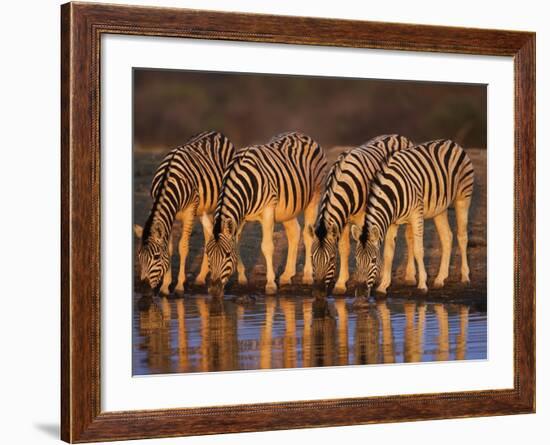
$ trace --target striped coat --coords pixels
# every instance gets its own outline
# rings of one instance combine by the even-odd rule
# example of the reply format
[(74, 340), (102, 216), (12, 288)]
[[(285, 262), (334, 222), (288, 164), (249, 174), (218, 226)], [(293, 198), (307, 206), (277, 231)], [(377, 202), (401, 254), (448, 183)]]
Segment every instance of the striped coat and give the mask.
[[(350, 224), (362, 224), (364, 216), (371, 181), (389, 158), (395, 153), (413, 146), (412, 142), (404, 136), (395, 134), (379, 136), (372, 139), (362, 145), (343, 152), (334, 163), (327, 177), (325, 191), (322, 198), (319, 216), (314, 229), (310, 229), (314, 238), (313, 248), (313, 267), (316, 287), (327, 287), (334, 276), (336, 265), (337, 250), (340, 258), (340, 272), (334, 288), (334, 294), (344, 293), (349, 276), (349, 267), (348, 260), (350, 251), (349, 230)], [(410, 243), (409, 258), (407, 269), (407, 279), (414, 279), (415, 272), (412, 251), (412, 243)]]
[[(442, 287), (448, 275), (453, 236), (448, 222), (447, 209), (454, 204), (457, 223), (457, 237), (462, 260), (461, 273), (463, 282), (469, 282), (469, 270), (467, 258), (467, 233), (468, 213), (472, 197), (474, 180), (474, 172), (472, 164), (466, 152), (457, 144), (450, 140), (438, 140), (422, 144), (394, 155), (373, 182), (367, 205), (364, 223), (361, 228), (357, 226), (352, 227), (352, 234), (358, 241), (356, 250), (357, 278), (369, 291), (377, 276), (381, 265), (380, 252), (380, 245), (384, 237), (389, 246), (389, 261), (384, 261), (384, 267), (390, 269), (383, 272), (383, 277), (391, 277), (391, 262), (395, 245), (395, 234), (399, 224), (409, 223), (413, 229), (414, 254), (418, 268), (418, 288), (422, 291), (427, 291), (426, 274), (423, 258), (423, 240), (424, 220), (433, 218), (440, 238), (442, 250), (439, 272), (434, 282), (434, 287)], [(378, 291), (385, 292), (390, 283), (386, 281), (379, 284)]]
[[(303, 211), (306, 225), (312, 224), (316, 216), (326, 159), (322, 148), (309, 136), (296, 132), (290, 132), (275, 137), (267, 144), (248, 147), (239, 152), (227, 172), (215, 214), (213, 237), (207, 248), (210, 263), (211, 283), (210, 292), (214, 295), (220, 295), (236, 267), (240, 285), (247, 282), (243, 265), (238, 254), (238, 243), (243, 226), (246, 221), (259, 221), (262, 226), (262, 241), (261, 248), (265, 258), (267, 275), (266, 293), (274, 293), (277, 288), (273, 266), (273, 229), (275, 222), (282, 222), (288, 239), (288, 252), (285, 270), (280, 278), (280, 284), (289, 284), (296, 271), (296, 266), (300, 229), (297, 218)], [(311, 265), (311, 237), (304, 230), (304, 239), (306, 251), (306, 260), (304, 270), (304, 281), (311, 283), (312, 279)]]
[[(177, 218), (182, 223), (182, 234), (178, 244), (180, 264), (175, 291), (179, 293), (183, 292), (186, 278), (185, 271), (185, 264), (189, 246), (189, 239), (195, 217), (200, 217), (204, 232), (205, 244), (211, 235), (213, 215), (220, 191), (224, 174), (235, 153), (235, 148), (227, 137), (217, 131), (206, 131), (193, 137), (184, 145), (170, 151), (157, 168), (152, 182), (151, 193), (153, 204), (144, 227), (135, 226), (135, 233), (142, 239), (138, 254), (138, 261), (141, 279), (148, 282), (151, 287), (156, 288), (162, 279), (161, 293), (168, 294), (172, 278), (170, 265), (172, 252), (171, 235), (174, 222)], [(207, 258), (204, 254), (201, 269), (196, 279), (196, 284), (204, 284), (208, 270)]]

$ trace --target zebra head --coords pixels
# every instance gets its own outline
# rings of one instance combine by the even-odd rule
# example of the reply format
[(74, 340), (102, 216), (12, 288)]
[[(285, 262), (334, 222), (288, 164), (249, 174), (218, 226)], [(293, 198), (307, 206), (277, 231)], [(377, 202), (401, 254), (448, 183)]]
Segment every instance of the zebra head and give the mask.
[(357, 283), (356, 293), (356, 297), (365, 296), (369, 297), (371, 289), (377, 278), (382, 264), (380, 252), (381, 238), (379, 229), (375, 226), (371, 228), (367, 227), (368, 223), (367, 221), (363, 230), (357, 225), (353, 224), (351, 228), (351, 234), (356, 243), (355, 257), (356, 261), (355, 272), (355, 279)]
[(141, 282), (147, 282), (152, 289), (155, 289), (159, 284), (170, 266), (170, 259), (168, 242), (168, 238), (164, 236), (158, 228), (153, 227), (147, 237), (143, 238), (143, 228), (138, 225), (134, 225), (134, 231), (136, 235), (141, 241), (138, 251), (138, 264)]
[(211, 296), (222, 296), (224, 288), (230, 277), (236, 269), (237, 263), (236, 233), (236, 229), (232, 220), (223, 218), (220, 232), (214, 234), (206, 246), (206, 251), (208, 259), (210, 275), (210, 285), (208, 289)]
[(313, 238), (312, 249), (312, 263), (314, 283), (315, 289), (326, 294), (329, 286), (335, 275), (337, 246), (339, 235), (337, 225), (331, 224), (327, 229), (324, 223), (320, 223), (315, 230), (312, 226), (308, 227), (309, 234)]

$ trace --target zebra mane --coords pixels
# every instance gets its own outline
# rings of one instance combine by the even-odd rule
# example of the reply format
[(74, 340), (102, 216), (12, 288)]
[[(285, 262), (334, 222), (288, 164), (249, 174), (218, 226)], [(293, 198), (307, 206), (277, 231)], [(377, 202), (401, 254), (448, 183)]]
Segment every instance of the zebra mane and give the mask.
[(315, 230), (315, 233), (317, 237), (321, 243), (324, 241), (328, 233), (325, 221), (322, 217), (319, 221)]
[(157, 183), (157, 187), (154, 188), (157, 192), (148, 218), (144, 226), (142, 237), (142, 243), (148, 240), (151, 234), (152, 225), (164, 190), (164, 187), (169, 178), (171, 169), (170, 168), (173, 161), (179, 149), (174, 149), (172, 152), (164, 168), (164, 171), (161, 180)]
[(365, 218), (364, 223), (363, 225), (361, 234), (359, 238), (359, 242), (364, 246), (366, 245), (368, 238), (368, 223), (366, 217)]
[(359, 241), (363, 247), (366, 245), (369, 237), (369, 224), (371, 223), (368, 219), (368, 213), (366, 213), (364, 219), (363, 225), (360, 237), (359, 236)]
[(367, 242), (369, 234), (369, 224), (373, 224), (377, 226), (380, 234), (386, 233), (384, 227), (380, 227), (380, 220), (372, 218), (369, 220), (368, 216), (372, 214), (372, 207), (376, 194), (374, 192), (377, 188), (381, 188), (382, 171), (384, 171), (386, 165), (384, 165), (381, 171), (377, 172), (371, 183), (370, 191), (369, 195), (367, 199), (367, 206), (364, 219), (361, 235), (359, 238), (359, 240), (364, 247)]
[(329, 222), (330, 216), (328, 212), (328, 208), (331, 197), (330, 191), (336, 181), (338, 176), (341, 172), (342, 164), (347, 156), (354, 148), (350, 148), (340, 153), (337, 159), (333, 164), (330, 169), (326, 179), (325, 188), (322, 201), (315, 233), (321, 243), (322, 243), (328, 234), (327, 223)]
[(222, 228), (222, 208), (226, 193), (226, 189), (225, 185), (228, 177), (230, 173), (238, 162), (250, 155), (250, 151), (249, 149), (255, 146), (250, 146), (239, 149), (232, 159), (228, 165), (223, 177), (217, 204), (215, 209), (214, 216), (213, 235), (215, 240), (218, 241)]

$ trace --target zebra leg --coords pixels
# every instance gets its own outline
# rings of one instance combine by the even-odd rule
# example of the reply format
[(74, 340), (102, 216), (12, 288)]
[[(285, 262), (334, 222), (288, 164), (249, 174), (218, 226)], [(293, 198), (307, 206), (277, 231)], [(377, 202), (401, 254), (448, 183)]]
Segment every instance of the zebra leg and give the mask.
[(434, 216), (434, 221), (439, 237), (442, 251), (441, 256), (439, 272), (434, 281), (434, 287), (439, 288), (443, 287), (444, 283), (448, 276), (449, 272), (450, 255), (451, 255), (453, 236), (449, 225), (447, 209), (435, 217)]
[(427, 280), (427, 274), (425, 269), (424, 260), (423, 234), (424, 224), (423, 213), (419, 210), (410, 218), (410, 223), (413, 227), (414, 239), (414, 254), (418, 268), (418, 283), (417, 288), (425, 294), (428, 290), (426, 282)]
[(266, 284), (265, 291), (268, 296), (277, 292), (277, 286), (275, 282), (275, 275), (273, 267), (273, 257), (274, 247), (273, 240), (274, 218), (274, 207), (269, 207), (263, 212), (261, 221), (262, 227), (262, 241), (261, 246), (262, 252), (265, 258), (266, 266)]
[(342, 231), (338, 244), (339, 255), (340, 261), (340, 269), (339, 276), (335, 284), (333, 291), (334, 294), (338, 294), (340, 295), (346, 293), (346, 284), (349, 278), (349, 264), (350, 242), (350, 225), (346, 224)]
[(242, 260), (240, 253), (240, 242), (242, 231), (244, 227), (244, 222), (239, 228), (236, 235), (236, 245), (237, 261), (238, 283), (242, 286), (247, 286), (248, 282), (245, 271), (245, 267)]
[(200, 218), (203, 229), (204, 239), (204, 245), (202, 261), (201, 266), (199, 273), (195, 279), (195, 285), (205, 285), (207, 275), (209, 270), (208, 267), (208, 259), (206, 251), (206, 245), (210, 239), (212, 235), (213, 225), (213, 216), (205, 213)]
[(304, 225), (303, 234), (305, 250), (305, 260), (302, 283), (309, 285), (313, 284), (312, 251), (313, 237), (308, 228), (310, 226), (314, 226), (317, 215), (317, 211), (320, 198), (320, 193), (315, 193), (315, 194), (304, 211)]
[(169, 266), (163, 278), (162, 284), (160, 290), (160, 295), (169, 295), (170, 291), (169, 287), (172, 281), (172, 266), (173, 244), (173, 231), (169, 238), (168, 243), (169, 262)]
[(182, 225), (182, 233), (179, 241), (178, 248), (180, 259), (178, 278), (175, 290), (177, 294), (184, 294), (184, 284), (186, 280), (185, 268), (187, 255), (189, 250), (189, 241), (195, 216), (195, 208), (193, 207), (185, 211), (181, 219)]
[(279, 279), (279, 285), (286, 285), (291, 284), (292, 277), (295, 275), (299, 241), (300, 241), (300, 226), (297, 217), (293, 219), (285, 222), (283, 224), (286, 233), (288, 244), (287, 260), (284, 272)]
[(383, 262), (381, 279), (376, 291), (385, 294), (387, 290), (391, 283), (392, 262), (394, 257), (395, 247), (395, 241), (398, 229), (398, 225), (393, 224), (389, 226), (386, 234), (384, 244)]
[(407, 261), (405, 277), (405, 284), (414, 286), (416, 283), (416, 272), (414, 256), (414, 235), (412, 226), (410, 224), (406, 224), (405, 230), (405, 234), (407, 247)]
[(468, 234), (467, 230), (468, 218), (468, 214), (471, 201), (471, 197), (456, 200), (455, 205), (455, 209), (457, 225), (457, 232), (458, 244), (460, 249), (462, 262), (461, 267), (461, 279), (462, 283), (468, 284), (470, 283), (469, 272), (470, 272), (468, 264), (467, 254)]

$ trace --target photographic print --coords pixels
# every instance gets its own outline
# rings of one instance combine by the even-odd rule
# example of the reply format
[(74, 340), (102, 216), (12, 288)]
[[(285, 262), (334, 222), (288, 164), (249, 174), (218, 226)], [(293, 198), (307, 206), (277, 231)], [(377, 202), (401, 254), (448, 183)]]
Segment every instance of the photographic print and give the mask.
[(529, 32), (133, 6), (69, 3), (61, 7), (61, 438), (71, 443), (531, 413), (535, 411), (535, 33)]
[(389, 80), (188, 71), (135, 68), (133, 74), (133, 218), (134, 222), (133, 375), (139, 375), (487, 359), (487, 294), (486, 203), (487, 85)]

